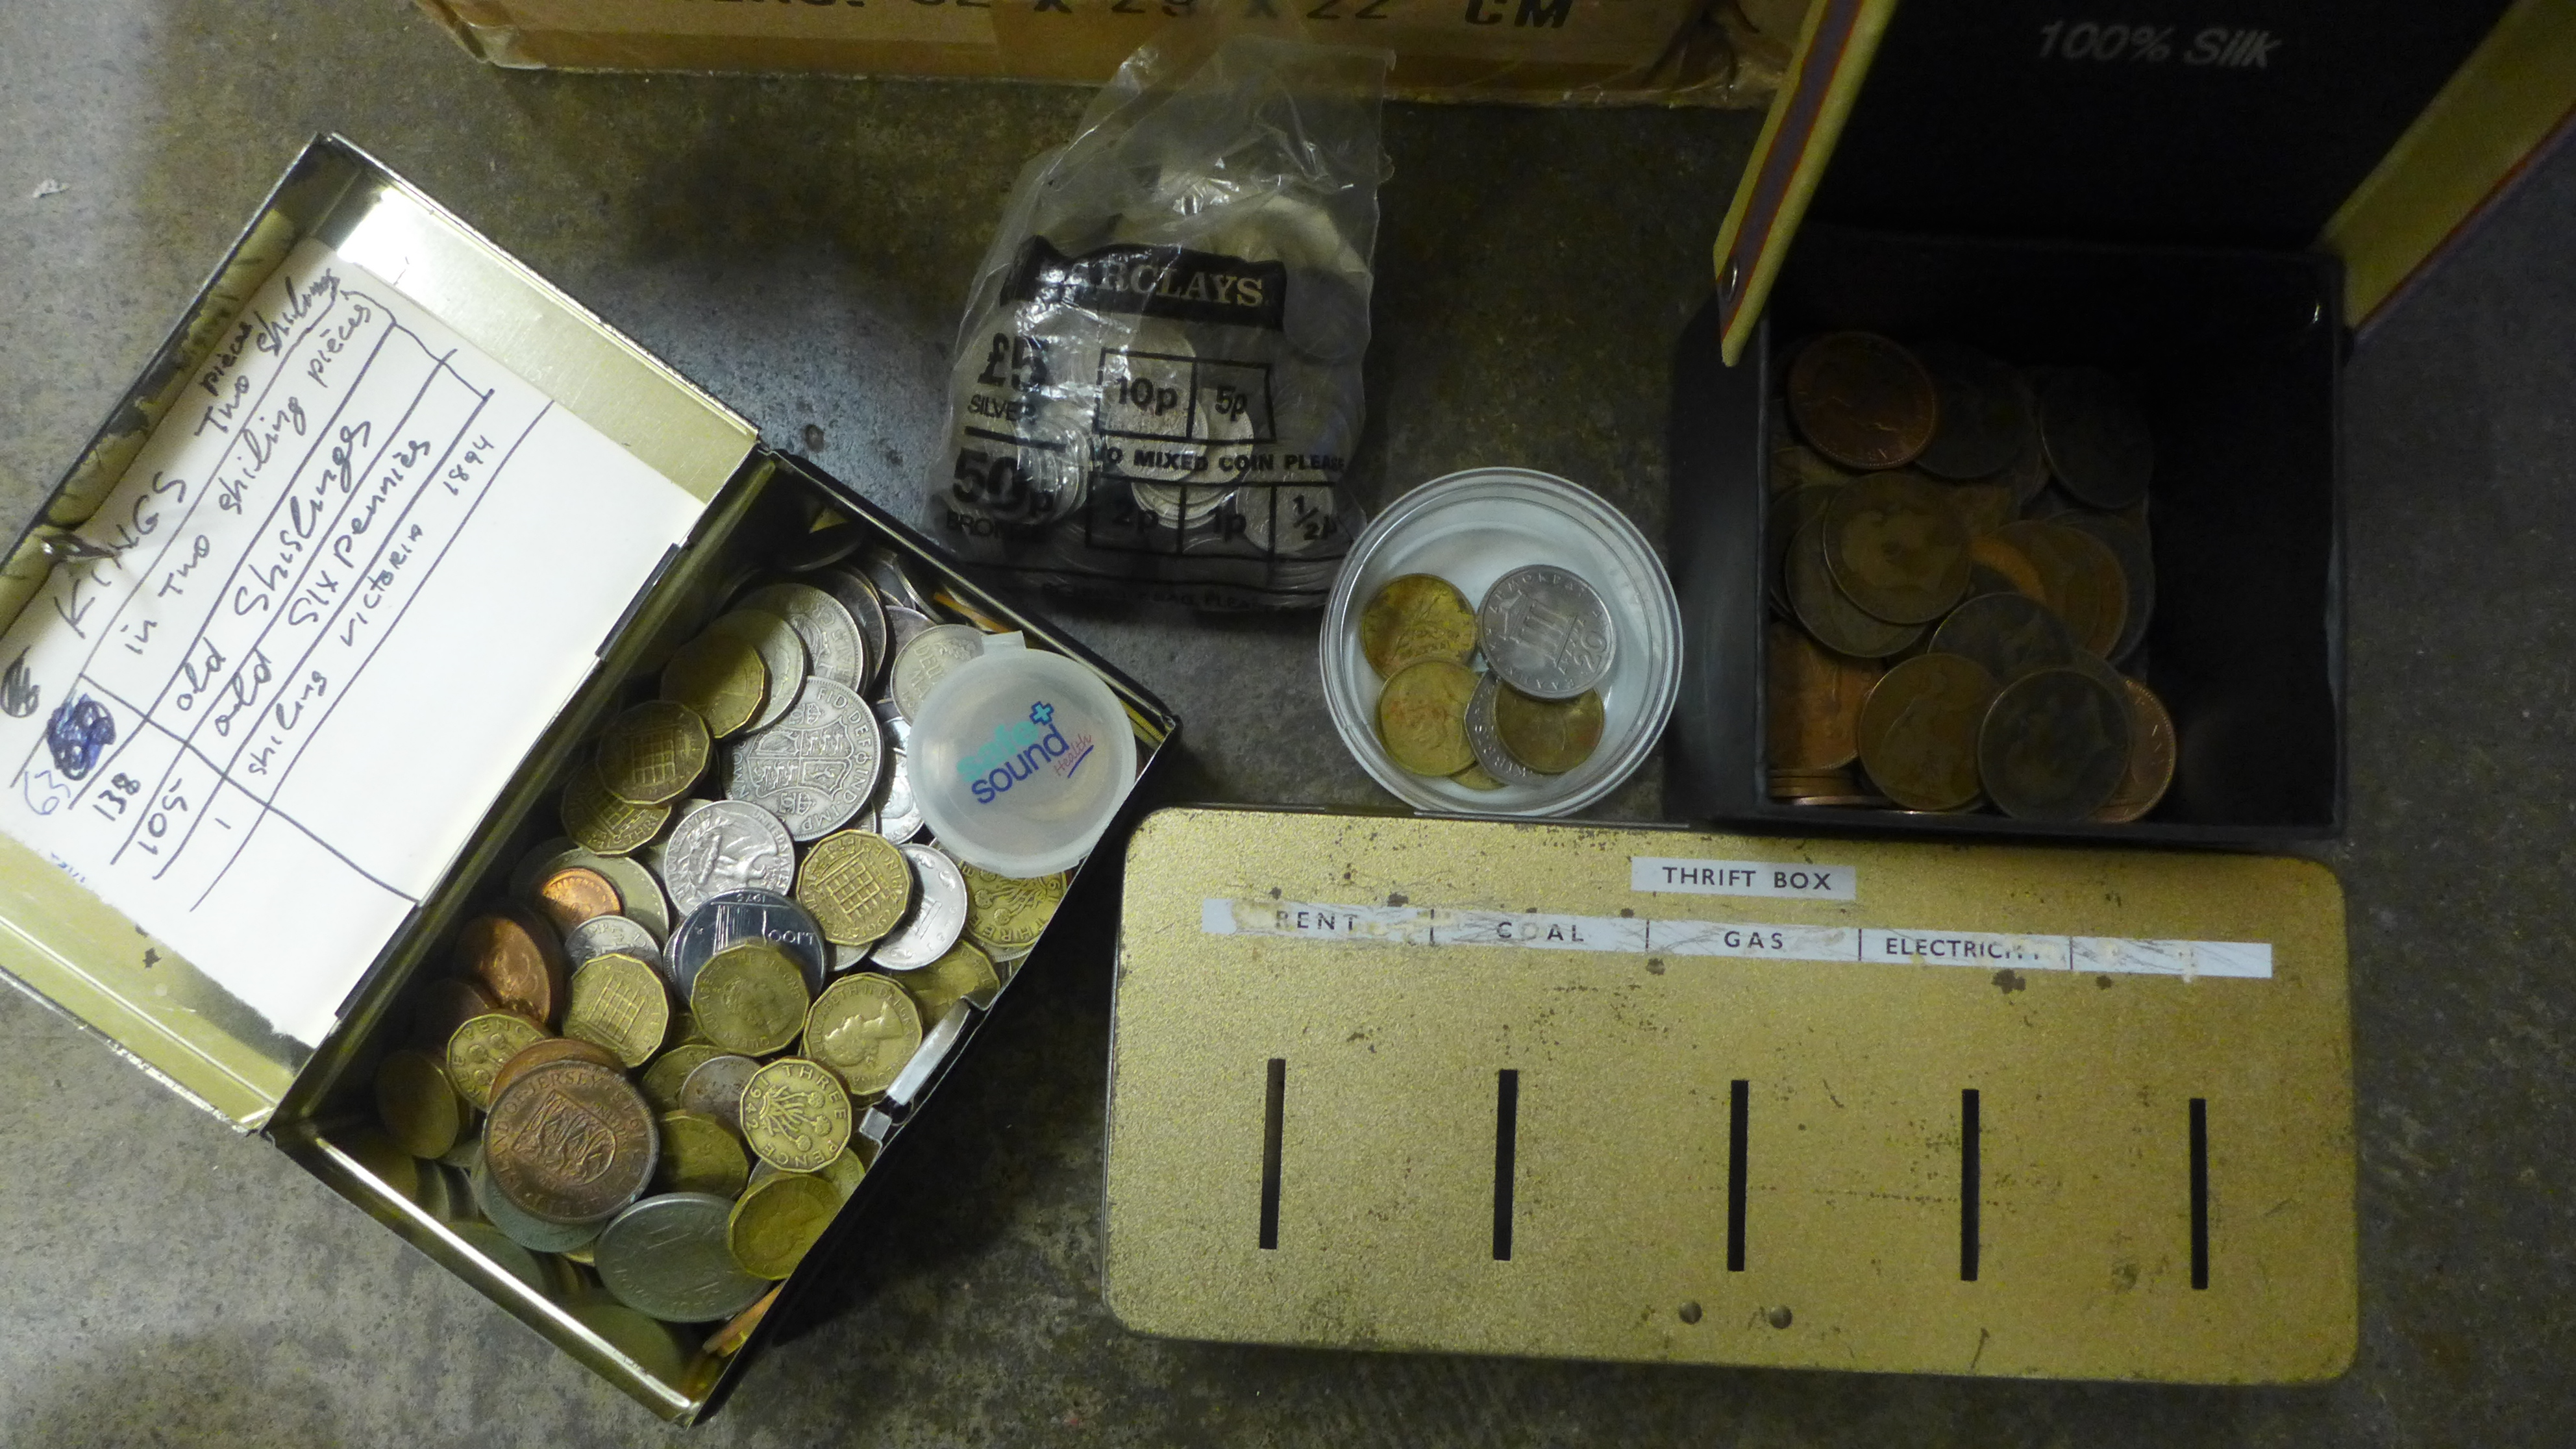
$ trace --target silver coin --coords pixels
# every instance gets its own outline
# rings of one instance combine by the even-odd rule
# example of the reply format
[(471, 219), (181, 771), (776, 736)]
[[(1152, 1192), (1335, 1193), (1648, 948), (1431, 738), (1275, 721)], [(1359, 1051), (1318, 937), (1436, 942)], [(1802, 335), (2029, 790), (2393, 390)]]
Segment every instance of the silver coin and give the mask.
[(700, 971), (715, 954), (741, 941), (758, 938), (770, 940), (782, 947), (804, 974), (809, 992), (820, 992), (828, 955), (822, 934), (809, 911), (786, 896), (763, 890), (739, 890), (716, 896), (693, 911), (671, 938), (666, 975), (677, 992), (686, 999)]
[(1488, 773), (1508, 785), (1537, 785), (1549, 783), (1551, 777), (1526, 767), (1509, 752), (1500, 737), (1495, 711), (1500, 685), (1496, 676), (1490, 672), (1482, 675), (1466, 711), (1467, 738), (1478, 764)]
[(540, 1219), (526, 1212), (499, 1190), (480, 1153), (469, 1178), (474, 1205), (486, 1219), (513, 1241), (534, 1252), (557, 1253), (569, 1251), (597, 1238), (608, 1218), (575, 1224), (559, 1224)]
[(1217, 512), (1237, 495), (1233, 488), (1212, 484), (1166, 484), (1138, 480), (1129, 482), (1130, 492), (1139, 507), (1165, 525), (1176, 529), (1201, 522)]
[(941, 624), (925, 630), (899, 650), (892, 669), (890, 687), (895, 706), (909, 719), (917, 716), (921, 704), (946, 673), (982, 654), (984, 635), (969, 625)]
[[(639, 849), (635, 855), (660, 882), (667, 878), (665, 854), (669, 843), (678, 826), (690, 816), (716, 802), (708, 799), (692, 797), (675, 803), (660, 836)], [(721, 775), (719, 755), (719, 767), (713, 767), (716, 774)], [(721, 787), (720, 778), (711, 782)]]
[(1495, 582), (1478, 607), (1479, 646), (1489, 666), (1506, 683), (1532, 696), (1551, 700), (1576, 698), (1606, 677), (1615, 653), (1615, 629), (1606, 604), (1582, 578), (1563, 568), (1541, 564), (1514, 569)]
[(897, 659), (913, 639), (936, 625), (927, 613), (889, 602), (884, 607), (890, 634), (890, 647)]
[(787, 620), (807, 649), (809, 675), (858, 690), (869, 673), (871, 661), (865, 652), (865, 642), (850, 611), (826, 591), (806, 583), (784, 582), (763, 586), (742, 599), (745, 608), (777, 614)]
[(681, 1109), (713, 1117), (723, 1122), (738, 1135), (741, 1131), (740, 1103), (750, 1078), (758, 1071), (761, 1064), (751, 1057), (729, 1054), (711, 1058), (692, 1069), (683, 1082), (679, 1097)]
[(911, 723), (890, 698), (873, 700), (871, 706), (879, 721), (891, 748), (896, 750), (909, 751)]
[(736, 608), (709, 624), (705, 634), (726, 634), (752, 646), (761, 658), (768, 684), (761, 707), (749, 724), (752, 729), (764, 728), (784, 716), (797, 700), (809, 671), (805, 645), (793, 625), (781, 615), (763, 610)]
[[(642, 925), (657, 941), (666, 940), (671, 928), (668, 904), (654, 875), (646, 865), (626, 856), (605, 857), (573, 844), (540, 861), (531, 855), (513, 876), (514, 892), (524, 899), (534, 900), (536, 887), (558, 870), (576, 867), (594, 871), (608, 880), (619, 896), (622, 914)], [(524, 888), (517, 883), (533, 863), (536, 868)]]
[(830, 593), (850, 614), (866, 645), (869, 674), (857, 687), (863, 692), (873, 687), (875, 677), (882, 674), (891, 659), (891, 646), (884, 607), (875, 590), (860, 574), (845, 568), (835, 568), (819, 572), (813, 581)]
[(877, 534), (855, 522), (845, 521), (807, 532), (788, 545), (779, 556), (780, 566), (791, 572), (812, 572), (840, 562)]
[(1236, 507), (1243, 521), (1244, 539), (1265, 554), (1295, 556), (1317, 551), (1338, 540), (1336, 491), (1327, 484), (1243, 488), (1236, 497)]
[(662, 938), (655, 936), (641, 923), (623, 915), (609, 915), (592, 918), (574, 927), (565, 937), (566, 954), (572, 967), (577, 967), (600, 955), (619, 952), (636, 955), (658, 967), (662, 962)]
[(869, 953), (872, 963), (890, 971), (916, 970), (931, 965), (953, 947), (963, 931), (968, 903), (966, 884), (958, 865), (945, 854), (930, 845), (906, 844), (900, 850), (913, 867), (917, 886), (912, 911)]
[(784, 893), (792, 889), (795, 875), (794, 842), (784, 824), (762, 807), (736, 800), (716, 801), (694, 812), (673, 829), (663, 854), (663, 881), (675, 909), (686, 918), (712, 897), (734, 890), (755, 889)]
[(875, 832), (900, 845), (918, 839), (926, 823), (913, 795), (908, 776), (908, 753), (899, 748), (890, 750), (877, 794), (870, 805), (876, 819)]
[(935, 612), (914, 584), (905, 564), (891, 548), (879, 545), (867, 550), (862, 559), (860, 571), (887, 605), (906, 607), (926, 617)]
[(670, 1322), (695, 1323), (726, 1319), (751, 1306), (775, 1285), (746, 1272), (734, 1261), (726, 1235), (732, 1203), (723, 1197), (699, 1193), (672, 1193), (646, 1199), (626, 1209), (598, 1236), (593, 1259), (603, 1285), (622, 1304), (648, 1316)]
[(725, 789), (732, 799), (758, 806), (780, 820), (794, 841), (815, 841), (841, 827), (863, 808), (877, 786), (885, 752), (876, 717), (866, 703), (847, 687), (819, 677), (809, 681), (799, 704), (774, 725), (751, 733), (727, 748)]

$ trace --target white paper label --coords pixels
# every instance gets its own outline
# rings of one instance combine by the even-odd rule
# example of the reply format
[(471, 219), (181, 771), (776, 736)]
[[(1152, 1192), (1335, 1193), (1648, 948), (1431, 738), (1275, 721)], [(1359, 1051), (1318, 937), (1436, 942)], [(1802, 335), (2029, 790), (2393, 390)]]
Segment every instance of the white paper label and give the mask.
[(1861, 931), (1861, 959), (1884, 964), (1925, 964), (2049, 970), (2071, 970), (2069, 938), (2062, 936), (2004, 934), (1929, 930), (1866, 928)]
[(1631, 857), (1631, 890), (1645, 892), (1850, 901), (1857, 896), (1857, 868), (1833, 864), (1649, 857)]
[(417, 901), (437, 883), (508, 776), (595, 662), (593, 653), (667, 549), (685, 539), (699, 509), (684, 491), (457, 336), (388, 284), (308, 240), (254, 297), (79, 536), (114, 555), (60, 564), (0, 641), (0, 829), (45, 855), (294, 1039), (318, 1044), (348, 991)]

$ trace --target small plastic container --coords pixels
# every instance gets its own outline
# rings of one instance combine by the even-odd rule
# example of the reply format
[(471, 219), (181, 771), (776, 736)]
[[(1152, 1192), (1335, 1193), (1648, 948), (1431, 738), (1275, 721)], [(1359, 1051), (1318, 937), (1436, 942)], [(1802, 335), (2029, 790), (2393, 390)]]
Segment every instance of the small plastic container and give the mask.
[(1026, 649), (1018, 633), (985, 636), (982, 655), (956, 666), (930, 690), (911, 725), (910, 780), (916, 804), (938, 842), (959, 859), (995, 874), (1025, 879), (1070, 869), (1091, 851), (1127, 795), (1136, 774), (1134, 735), (1118, 699), (1088, 667), (1060, 655)]
[[(1520, 469), (1479, 469), (1426, 483), (1392, 503), (1356, 541), (1328, 604), (1318, 644), (1326, 704), (1347, 747), (1378, 783), (1420, 811), (1543, 816), (1566, 815), (1600, 799), (1622, 784), (1654, 750), (1674, 706), (1679, 688), (1681, 620), (1671, 582), (1647, 540), (1625, 516), (1595, 494), (1565, 479)], [(1613, 666), (1600, 686), (1606, 720), (1599, 745), (1585, 764), (1541, 783), (1478, 791), (1451, 779), (1414, 775), (1392, 763), (1374, 725), (1381, 683), (1359, 645), (1357, 615), (1386, 582), (1412, 572), (1439, 576), (1457, 587), (1473, 607), (1502, 575), (1529, 564), (1555, 564), (1581, 576), (1607, 604), (1617, 635)]]

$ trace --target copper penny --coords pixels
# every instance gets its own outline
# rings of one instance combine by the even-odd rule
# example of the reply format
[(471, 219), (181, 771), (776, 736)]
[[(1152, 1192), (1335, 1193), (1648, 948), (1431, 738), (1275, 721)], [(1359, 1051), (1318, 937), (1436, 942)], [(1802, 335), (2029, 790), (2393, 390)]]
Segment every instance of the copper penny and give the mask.
[(1990, 533), (2017, 518), (2019, 503), (2009, 488), (2000, 484), (1985, 482), (1952, 484), (1949, 494), (1954, 509), (1971, 539)]
[(558, 935), (545, 921), (518, 907), (503, 907), (467, 921), (456, 940), (455, 961), (460, 974), (472, 977), (502, 1009), (551, 1025), (564, 1003), (568, 982), (567, 964)]
[(2128, 583), (2116, 556), (2101, 541), (2077, 529), (2049, 521), (2025, 520), (2009, 524), (1989, 536), (2017, 549), (2037, 573), (2041, 599), (2064, 620), (2077, 646), (2107, 657), (2120, 641), (2126, 621)]
[(2102, 543), (2119, 563), (2127, 588), (2126, 612), (2118, 640), (2104, 656), (2115, 663), (2131, 655), (2143, 641), (2152, 615), (2155, 593), (2155, 578), (2150, 539), (2144, 524), (2122, 515), (2076, 510), (2055, 516), (2051, 521), (2084, 533)]
[(2089, 818), (2110, 800), (2128, 771), (2130, 735), (2128, 700), (2091, 674), (2075, 667), (2038, 671), (2007, 686), (1995, 696), (1979, 735), (1977, 757), (1987, 793), (2002, 811), (2020, 820), (2077, 821)]
[(1793, 616), (1796, 610), (1787, 586), (1789, 548), (1800, 530), (1821, 517), (1840, 483), (1800, 486), (1771, 500), (1766, 517), (1766, 590), (1781, 615)]
[(1916, 348), (1917, 359), (1932, 376), (1938, 401), (1938, 426), (1918, 461), (1925, 471), (1950, 480), (1990, 476), (2011, 465), (2034, 434), (2034, 401), (2028, 383), (2017, 370), (1977, 350), (1956, 343), (1934, 342)]
[(1935, 629), (1930, 646), (1932, 652), (1962, 655), (1982, 665), (2001, 685), (2044, 668), (2066, 667), (2077, 652), (2063, 621), (2043, 603), (2013, 591), (1977, 596), (1962, 603)]
[(2176, 767), (2177, 743), (2175, 728), (2162, 701), (2138, 680), (2122, 680), (2129, 698), (2132, 733), (2126, 773), (2108, 802), (2093, 815), (2094, 820), (2110, 823), (2134, 822), (2152, 811), (2169, 788)]
[(1797, 618), (1816, 639), (1835, 652), (1859, 658), (1883, 658), (1898, 653), (1918, 641), (1925, 632), (1919, 625), (1894, 624), (1865, 612), (1837, 587), (1824, 559), (1825, 521), (1821, 518), (1801, 529), (1791, 543), (1787, 563), (1787, 587)]
[(583, 922), (599, 916), (619, 914), (623, 909), (623, 900), (613, 884), (598, 871), (582, 866), (567, 866), (548, 875), (537, 885), (535, 905), (560, 932), (567, 932)]
[(1938, 619), (1960, 600), (1968, 584), (1970, 536), (1944, 486), (1916, 474), (1901, 471), (1877, 474), (1837, 490), (1821, 520), (1824, 555), (1834, 582), (1851, 601), (1873, 616), (1897, 624), (1922, 624)]
[(1899, 467), (1920, 455), (1935, 434), (1939, 410), (1932, 377), (1909, 351), (1883, 336), (1861, 332), (1838, 332), (1819, 337), (1801, 349), (1789, 369), (1786, 397), (1792, 419), (1810, 444), (1828, 459), (1851, 468), (1871, 470)]
[(1858, 723), (1862, 705), (1883, 671), (1876, 663), (1834, 654), (1794, 627), (1775, 622), (1766, 626), (1767, 758), (1772, 772), (1831, 770), (1849, 764), (1858, 754)]
[(411, 1002), (412, 1018), (411, 1042), (435, 1053), (443, 1052), (447, 1043), (466, 1021), (501, 1009), (488, 993), (474, 981), (454, 977), (434, 980), (419, 988)]
[(1946, 811), (1974, 802), (1980, 791), (1979, 730), (1997, 689), (1993, 675), (1975, 661), (1958, 655), (1933, 653), (1909, 660), (1889, 670), (1870, 693), (1861, 713), (1858, 754), (1873, 783), (1897, 804), (1915, 810)]
[(561, 1060), (579, 1060), (622, 1070), (622, 1064), (614, 1053), (594, 1043), (572, 1038), (550, 1037), (527, 1046), (506, 1060), (495, 1073), (488, 1089), (487, 1100), (497, 1101), (514, 1082), (536, 1067)]
[(529, 1069), (494, 1101), (483, 1137), (493, 1184), (514, 1204), (534, 1216), (553, 1223), (587, 1223), (608, 1217), (635, 1200), (651, 1182), (659, 1157), (658, 1131), (652, 1107), (619, 1070), (589, 1061), (567, 1059)]

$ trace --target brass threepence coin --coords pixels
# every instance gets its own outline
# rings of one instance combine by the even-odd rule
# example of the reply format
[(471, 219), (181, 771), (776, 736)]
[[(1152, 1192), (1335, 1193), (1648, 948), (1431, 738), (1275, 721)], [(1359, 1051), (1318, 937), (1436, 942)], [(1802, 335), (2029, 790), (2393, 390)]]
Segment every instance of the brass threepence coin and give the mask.
[(805, 1024), (803, 1055), (835, 1072), (855, 1099), (872, 1101), (890, 1087), (922, 1043), (922, 1020), (910, 997), (891, 979), (871, 972), (843, 976), (818, 997)]
[(2169, 787), (2175, 770), (2177, 753), (2176, 734), (2169, 714), (2160, 699), (2146, 686), (2133, 679), (2122, 680), (2129, 698), (2132, 734), (2127, 767), (2120, 785), (2092, 818), (2109, 823), (2126, 823), (2138, 820), (2154, 809)]
[(741, 1111), (745, 1136), (752, 1150), (763, 1160), (790, 1172), (816, 1172), (825, 1167), (847, 1147), (853, 1125), (851, 1100), (840, 1079), (822, 1065), (804, 1058), (784, 1057), (763, 1066), (744, 1088)]
[(499, 1010), (498, 1005), (478, 983), (464, 978), (441, 978), (419, 988), (411, 1002), (412, 1020), (411, 1043), (443, 1061), (448, 1041), (467, 1020)]
[(728, 1127), (716, 1118), (684, 1111), (664, 1111), (657, 1118), (662, 1151), (651, 1189), (656, 1192), (703, 1192), (730, 1199), (740, 1193), (746, 1185), (750, 1165), (743, 1146)]
[(2154, 466), (2154, 436), (2132, 391), (2118, 379), (2096, 367), (2052, 369), (2038, 381), (2040, 429), (2051, 473), (2074, 496), (2098, 508), (2120, 509), (2145, 497)]
[(374, 1094), (380, 1120), (390, 1140), (416, 1158), (437, 1159), (453, 1148), (464, 1127), (468, 1108), (451, 1083), (442, 1062), (419, 1050), (399, 1050), (389, 1053), (380, 1064), (374, 1078)]
[(2076, 645), (2096, 654), (2106, 654), (2118, 645), (2125, 623), (2128, 588), (2119, 563), (2109, 549), (2090, 535), (2055, 522), (2025, 520), (2008, 525), (1990, 536), (2020, 551), (2038, 573), (2043, 599), (2065, 622)]
[(1987, 794), (2004, 813), (2020, 819), (2055, 821), (2085, 820), (2104, 806), (2127, 775), (2130, 738), (2127, 702), (2084, 671), (2069, 668), (2040, 671), (2007, 686), (1995, 697), (1979, 736), (1978, 759)]
[(1890, 669), (1868, 696), (1859, 725), (1859, 756), (1872, 781), (1894, 802), (1909, 809), (1946, 812), (1972, 803), (1979, 794), (1979, 730), (1997, 690), (1993, 676), (1977, 662), (1957, 655), (1933, 653), (1908, 660)]
[(728, 1221), (728, 1243), (735, 1261), (745, 1272), (765, 1280), (786, 1279), (828, 1226), (842, 1203), (837, 1188), (821, 1177), (798, 1173), (784, 1173), (748, 1191), (733, 1207)]
[(861, 830), (843, 830), (814, 843), (797, 871), (795, 897), (813, 916), (826, 940), (841, 945), (863, 945), (876, 941), (893, 929), (910, 909), (914, 892), (913, 874), (899, 847), (879, 834)]
[(692, 710), (668, 700), (653, 700), (631, 707), (612, 720), (598, 742), (595, 764), (602, 785), (611, 797), (634, 806), (666, 805), (684, 794), (705, 770), (712, 746), (707, 726)]
[(1475, 761), (1466, 737), (1465, 712), (1476, 686), (1476, 676), (1460, 664), (1447, 659), (1421, 659), (1398, 670), (1383, 686), (1376, 709), (1380, 737), (1392, 761), (1400, 768), (1418, 775), (1449, 776)]
[(1835, 584), (1861, 609), (1893, 624), (1921, 624), (1937, 619), (1958, 601), (1967, 587), (1970, 539), (1942, 486), (1911, 472), (1891, 472), (1860, 480), (1838, 491), (1826, 510), (1821, 524), (1825, 559)]
[(2155, 581), (2152, 553), (2146, 529), (2121, 516), (2073, 509), (2054, 517), (2051, 521), (2087, 534), (2105, 546), (2118, 563), (2127, 586), (2126, 606), (2120, 635), (2104, 657), (2115, 663), (2128, 657), (2144, 640), (2154, 607)]
[(682, 1090), (690, 1075), (699, 1066), (726, 1053), (710, 1043), (683, 1042), (668, 1049), (655, 1059), (638, 1077), (638, 1085), (658, 1112), (682, 1110)]
[(1899, 467), (1921, 455), (1935, 434), (1938, 418), (1936, 391), (1931, 377), (1910, 352), (1887, 338), (1864, 332), (1838, 332), (1819, 337), (1801, 349), (1789, 369), (1786, 394), (1789, 411), (1801, 434), (1826, 458), (1850, 468), (1869, 470)]
[(689, 1073), (681, 1092), (681, 1109), (717, 1118), (738, 1133), (741, 1129), (740, 1104), (743, 1089), (758, 1068), (759, 1063), (750, 1057), (728, 1054), (709, 1059)]
[(1550, 775), (1567, 773), (1587, 761), (1598, 747), (1605, 723), (1604, 703), (1598, 693), (1590, 690), (1571, 700), (1534, 699), (1505, 683), (1496, 693), (1493, 706), (1497, 732), (1512, 758), (1531, 769)]
[(1066, 871), (1028, 878), (1005, 877), (962, 862), (959, 869), (968, 891), (968, 908), (964, 934), (996, 959), (1014, 959), (1034, 947), (1061, 903), (1070, 879)]
[(1617, 631), (1607, 606), (1587, 581), (1570, 570), (1540, 563), (1516, 568), (1495, 580), (1478, 606), (1479, 647), (1491, 671), (1507, 684), (1539, 699), (1570, 700), (1602, 683), (1616, 657)]
[(567, 966), (557, 934), (547, 923), (521, 908), (504, 906), (467, 921), (459, 932), (453, 957), (458, 973), (474, 978), (499, 1007), (542, 1024), (553, 1021), (563, 1006), (567, 981)]
[(2027, 382), (2016, 369), (1965, 345), (1937, 341), (1916, 346), (1914, 353), (1933, 379), (1938, 402), (1938, 423), (1932, 439), (1916, 463), (1926, 472), (1945, 479), (1964, 480), (1987, 477), (2010, 466), (2035, 432), (2033, 399)]
[(898, 983), (913, 1000), (922, 1019), (929, 1020), (952, 1001), (965, 999), (980, 1007), (989, 1007), (1002, 984), (994, 963), (986, 953), (970, 941), (961, 939), (936, 961), (921, 970), (906, 973)]
[(2000, 686), (2042, 669), (2067, 667), (2077, 652), (2063, 621), (2043, 603), (2015, 592), (1984, 595), (1962, 602), (1936, 629), (1929, 644), (1932, 652), (1962, 656), (1981, 664)]
[(518, 1079), (537, 1067), (561, 1060), (579, 1060), (619, 1070), (623, 1066), (613, 1053), (594, 1043), (566, 1037), (548, 1037), (532, 1043), (515, 1053), (494, 1073), (486, 1093), (488, 1101), (498, 1101)]
[(1788, 588), (1799, 622), (1831, 651), (1859, 658), (1884, 658), (1906, 650), (1924, 636), (1922, 626), (1890, 623), (1863, 610), (1840, 590), (1828, 569), (1824, 551), (1825, 520), (1821, 519), (1802, 528), (1791, 544), (1788, 561)]
[(767, 689), (766, 668), (757, 649), (740, 634), (702, 634), (681, 646), (664, 666), (659, 681), (660, 697), (689, 709), (702, 720), (712, 737), (724, 738), (743, 730), (758, 713)]
[(585, 1061), (565, 1060), (535, 1068), (520, 1078), (494, 1104), (484, 1132), (485, 1153), (494, 1185), (522, 1210), (549, 1222), (571, 1224), (603, 1220), (635, 1200), (651, 1182), (660, 1150), (656, 1118), (640, 1093), (616, 1070)]
[(1836, 485), (1805, 485), (1779, 495), (1770, 502), (1766, 518), (1766, 591), (1779, 613), (1793, 617), (1796, 609), (1788, 588), (1790, 547), (1800, 531), (1820, 518), (1833, 498)]
[(554, 870), (539, 881), (533, 891), (535, 906), (557, 930), (567, 932), (591, 918), (622, 913), (623, 902), (616, 886), (600, 871), (580, 866), (568, 866)]
[(1858, 754), (1858, 723), (1863, 703), (1883, 671), (1877, 663), (1832, 654), (1796, 628), (1772, 621), (1765, 628), (1767, 755), (1772, 770), (1829, 770), (1849, 764)]
[(568, 774), (560, 805), (560, 818), (567, 834), (582, 846), (601, 855), (622, 856), (642, 846), (655, 837), (671, 814), (669, 805), (637, 806), (615, 799), (600, 780), (594, 761), (585, 757)]
[(1380, 588), (1363, 609), (1357, 630), (1364, 656), (1381, 678), (1388, 678), (1410, 664), (1423, 659), (1440, 659), (1463, 666), (1477, 648), (1477, 616), (1461, 592), (1446, 580), (1425, 573), (1397, 577)]
[(795, 1040), (805, 1021), (809, 1001), (803, 969), (775, 941), (751, 937), (716, 952), (699, 972), (690, 990), (691, 1011), (698, 1026), (716, 1044), (742, 1056), (761, 1057), (782, 1050)]
[(594, 1247), (594, 1260), (603, 1285), (623, 1305), (669, 1323), (701, 1323), (729, 1318), (771, 1291), (769, 1282), (746, 1273), (735, 1264), (727, 1239), (732, 1201), (714, 1194), (677, 1193), (654, 1196), (624, 1211), (601, 1233)]
[(800, 696), (808, 672), (808, 658), (802, 639), (787, 619), (761, 610), (735, 609), (711, 622), (702, 633), (732, 640), (752, 647), (762, 660), (766, 684), (760, 707), (750, 723), (751, 728), (766, 728), (785, 715)]
[(624, 952), (612, 952), (593, 957), (574, 974), (562, 1029), (565, 1036), (595, 1043), (611, 1052), (628, 1069), (644, 1067), (663, 1048), (671, 1027), (672, 1005), (662, 973), (644, 959)]

